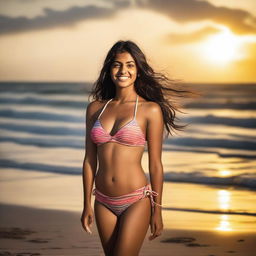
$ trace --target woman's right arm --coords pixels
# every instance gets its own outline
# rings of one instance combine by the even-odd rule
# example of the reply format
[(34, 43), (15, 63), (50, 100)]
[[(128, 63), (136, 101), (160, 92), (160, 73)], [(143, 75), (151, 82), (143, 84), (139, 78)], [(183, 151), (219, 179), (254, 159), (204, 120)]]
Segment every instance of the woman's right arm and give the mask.
[(94, 109), (93, 104), (95, 103), (91, 102), (87, 107), (86, 112), (86, 130), (85, 151), (85, 155), (83, 163), (83, 187), (84, 203), (84, 207), (83, 212), (81, 218), (82, 225), (86, 232), (91, 233), (92, 233), (90, 228), (93, 223), (93, 212), (91, 204), (91, 198), (93, 185), (96, 171), (97, 167), (97, 148), (96, 144), (93, 143), (90, 137), (90, 133), (93, 123), (93, 119), (92, 117), (95, 110)]

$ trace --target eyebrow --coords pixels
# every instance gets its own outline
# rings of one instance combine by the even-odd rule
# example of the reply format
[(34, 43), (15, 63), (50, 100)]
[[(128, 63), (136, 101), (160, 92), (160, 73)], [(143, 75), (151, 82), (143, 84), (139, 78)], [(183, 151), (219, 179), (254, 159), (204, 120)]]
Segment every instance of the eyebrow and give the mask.
[[(134, 62), (135, 63), (134, 61), (127, 61), (126, 63)], [(123, 63), (118, 61), (117, 61), (116, 60), (113, 62)]]

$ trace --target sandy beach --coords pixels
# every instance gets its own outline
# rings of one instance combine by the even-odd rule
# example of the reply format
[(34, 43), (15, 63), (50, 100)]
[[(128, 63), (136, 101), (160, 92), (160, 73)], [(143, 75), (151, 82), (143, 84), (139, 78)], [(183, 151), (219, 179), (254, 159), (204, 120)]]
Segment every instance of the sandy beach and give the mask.
[[(35, 209), (28, 207), (14, 206), (1, 204), (1, 232), (1, 248), (0, 255), (89, 255), (93, 256), (104, 255), (100, 243), (96, 228), (94, 226), (92, 236), (85, 233), (80, 225), (80, 215), (74, 212), (51, 210)], [(157, 238), (153, 241), (148, 241), (146, 236), (140, 255), (150, 256), (159, 255), (188, 256), (186, 255), (207, 256), (213, 255), (217, 256), (234, 255), (253, 256), (255, 251), (255, 233), (219, 234), (214, 232), (185, 230), (168, 229), (163, 232), (162, 236)]]
[[(93, 227), (93, 234), (90, 235), (85, 232), (80, 224), (81, 200), (82, 189), (80, 176), (56, 174), (33, 171), (26, 171), (10, 169), (2, 170), (1, 180), (0, 231), (1, 246), (0, 255), (71, 255), (104, 255), (95, 224)], [(186, 256), (190, 255), (201, 256), (220, 256), (231, 255), (252, 256), (255, 252), (256, 232), (249, 228), (237, 229), (236, 231), (222, 230), (212, 230), (210, 223), (214, 222), (211, 214), (195, 213), (185, 213), (182, 211), (163, 210), (165, 227), (163, 234), (151, 242), (147, 239), (150, 233), (149, 229), (140, 254), (146, 256), (161, 255)], [(254, 227), (248, 222), (255, 223), (255, 216), (246, 216), (248, 226)], [(184, 218), (184, 225), (181, 224), (180, 218)], [(189, 225), (187, 224), (190, 219), (195, 219)], [(235, 222), (240, 221), (239, 217), (236, 217)], [(188, 214), (195, 217), (189, 219)], [(200, 227), (203, 222), (204, 228)]]

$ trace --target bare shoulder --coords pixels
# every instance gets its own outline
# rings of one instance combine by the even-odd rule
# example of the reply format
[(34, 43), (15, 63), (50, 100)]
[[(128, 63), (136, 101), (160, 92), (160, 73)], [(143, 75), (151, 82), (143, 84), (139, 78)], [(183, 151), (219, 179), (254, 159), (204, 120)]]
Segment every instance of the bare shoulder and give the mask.
[(154, 118), (157, 114), (157, 116), (162, 115), (162, 110), (160, 106), (157, 102), (149, 101), (148, 101), (144, 99), (140, 102), (142, 103), (142, 107), (143, 111), (145, 114), (147, 118)]
[(105, 101), (95, 100), (91, 102), (87, 105), (87, 113), (89, 117), (92, 117), (103, 105)]
[(102, 104), (102, 101), (96, 100), (94, 100), (88, 104), (87, 107), (87, 108), (91, 110), (98, 107)]

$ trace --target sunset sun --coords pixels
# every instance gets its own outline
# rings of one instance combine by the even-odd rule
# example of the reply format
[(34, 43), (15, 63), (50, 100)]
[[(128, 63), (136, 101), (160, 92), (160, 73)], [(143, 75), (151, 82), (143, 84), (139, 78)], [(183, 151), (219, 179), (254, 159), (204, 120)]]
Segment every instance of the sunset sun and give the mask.
[(203, 56), (209, 61), (210, 61), (217, 64), (224, 64), (243, 58), (243, 55), (241, 51), (241, 39), (237, 36), (231, 33), (228, 29), (216, 35), (210, 36), (207, 40), (203, 42), (202, 51)]

